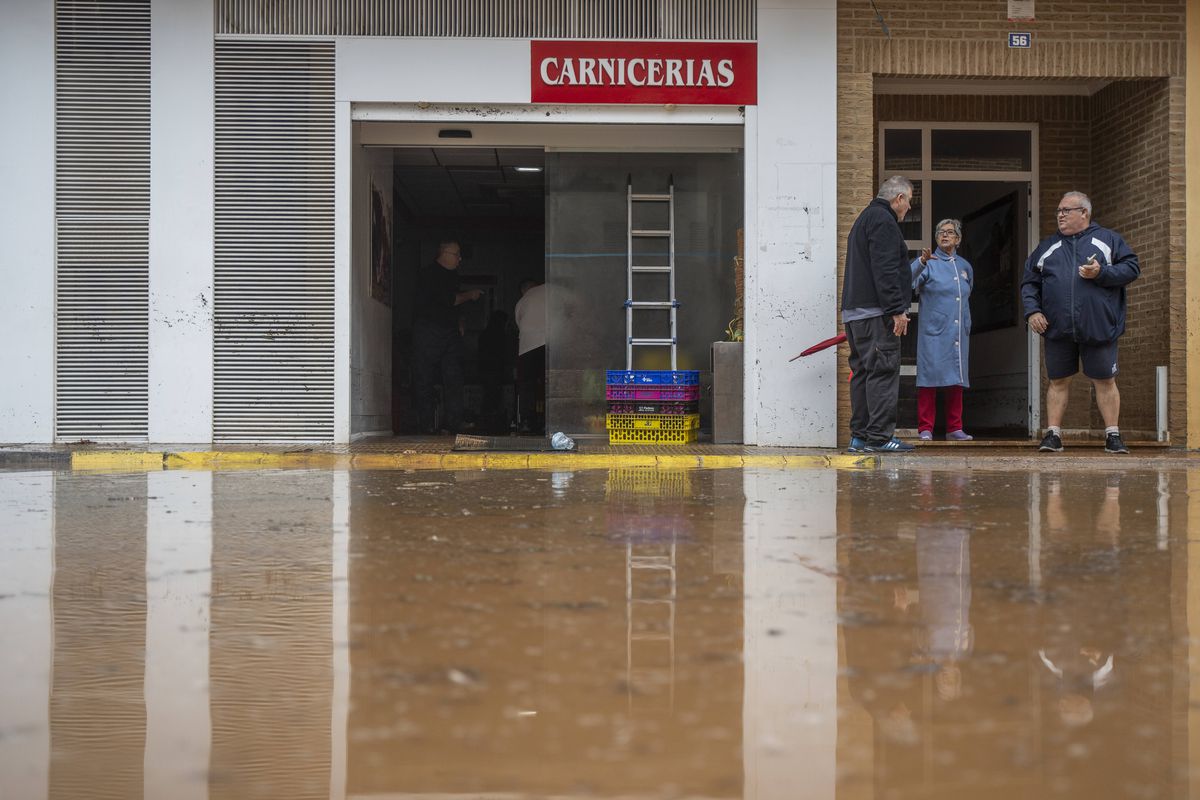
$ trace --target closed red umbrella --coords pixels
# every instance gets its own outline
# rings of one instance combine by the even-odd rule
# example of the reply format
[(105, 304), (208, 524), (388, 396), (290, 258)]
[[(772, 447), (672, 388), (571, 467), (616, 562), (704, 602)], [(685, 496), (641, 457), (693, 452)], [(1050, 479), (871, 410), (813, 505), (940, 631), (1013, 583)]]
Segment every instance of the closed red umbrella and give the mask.
[(789, 359), (789, 362), (797, 360), (799, 358), (804, 357), (836, 345), (847, 340), (846, 334), (842, 333), (817, 343), (809, 347), (793, 358)]

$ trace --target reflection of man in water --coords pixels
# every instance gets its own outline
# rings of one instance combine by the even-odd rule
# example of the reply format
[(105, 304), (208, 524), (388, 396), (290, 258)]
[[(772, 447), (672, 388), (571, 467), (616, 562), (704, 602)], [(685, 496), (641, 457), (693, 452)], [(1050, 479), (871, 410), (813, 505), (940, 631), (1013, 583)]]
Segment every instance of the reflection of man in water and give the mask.
[(521, 297), (516, 305), (514, 313), (519, 332), (518, 361), (518, 381), (519, 401), (522, 429), (535, 433), (543, 433), (544, 421), (546, 366), (546, 286), (529, 278), (520, 285)]
[(1094, 699), (1117, 678), (1116, 650), (1125, 620), (1121, 614), (1126, 598), (1122, 596), (1120, 537), (1120, 474), (1109, 474), (1099, 504), (1072, 499), (1072, 514), (1067, 511), (1059, 477), (1048, 477), (1046, 512), (1048, 549), (1047, 578), (1048, 599), (1042, 609), (1044, 622), (1036, 657), (1044, 672), (1058, 687), (1057, 709), (1060, 720), (1070, 727), (1090, 724), (1095, 717)]
[(414, 392), (420, 432), (435, 433), (434, 414), (436, 406), (434, 387), (440, 377), (444, 398), (444, 417), (439, 427), (443, 433), (457, 433), (463, 422), (463, 351), (461, 327), (457, 307), (466, 302), (476, 300), (483, 294), (477, 289), (460, 291), (457, 271), (462, 259), (461, 248), (457, 241), (450, 240), (439, 243), (437, 258), (420, 270), (417, 281), (413, 341)]
[(936, 666), (935, 685), (938, 696), (944, 700), (957, 700), (962, 695), (962, 672), (958, 663), (969, 655), (974, 646), (974, 633), (970, 621), (971, 589), (970, 548), (970, 529), (962, 517), (961, 500), (965, 475), (947, 475), (936, 492), (931, 488), (932, 475), (927, 471), (922, 477), (922, 484), (929, 488), (922, 494), (929, 502), (917, 528), (917, 565), (923, 654)]

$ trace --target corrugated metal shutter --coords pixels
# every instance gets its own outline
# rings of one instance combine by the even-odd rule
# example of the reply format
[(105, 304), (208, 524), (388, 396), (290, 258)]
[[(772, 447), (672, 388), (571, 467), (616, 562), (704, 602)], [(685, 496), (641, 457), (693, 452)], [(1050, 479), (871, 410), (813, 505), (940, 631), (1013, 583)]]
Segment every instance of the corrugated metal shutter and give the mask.
[(238, 41), (217, 41), (215, 49), (215, 242), (214, 441), (330, 441), (334, 435), (334, 53), (332, 43)]
[(467, 37), (618, 39), (753, 40), (756, 36), (756, 0), (355, 0), (216, 0), (217, 33), (253, 35)]
[(148, 426), (148, 234), (150, 155), (150, 0), (60, 0), (55, 4), (56, 112), (55, 137), (56, 159), (56, 436), (61, 440), (88, 439), (145, 440)]

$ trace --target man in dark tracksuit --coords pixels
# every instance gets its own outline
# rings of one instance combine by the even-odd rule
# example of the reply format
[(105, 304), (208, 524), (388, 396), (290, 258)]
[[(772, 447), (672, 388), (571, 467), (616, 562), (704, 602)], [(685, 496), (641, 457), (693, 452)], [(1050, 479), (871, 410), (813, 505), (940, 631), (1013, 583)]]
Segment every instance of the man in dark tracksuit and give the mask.
[(457, 305), (480, 298), (480, 290), (459, 291), (457, 271), (462, 258), (460, 246), (455, 240), (440, 243), (436, 260), (422, 268), (417, 279), (413, 341), (413, 381), (420, 433), (434, 433), (435, 386), (439, 371), (444, 397), (444, 417), (439, 429), (455, 434), (463, 422), (463, 352)]
[(899, 225), (910, 208), (913, 189), (911, 182), (900, 176), (894, 176), (883, 182), (876, 197), (857, 218), (849, 233), (842, 299), (842, 317), (850, 349), (851, 452), (904, 452), (913, 450), (914, 446), (893, 437), (896, 425), (899, 387), (900, 345), (898, 337), (906, 333), (909, 318), (906, 313), (911, 301), (911, 281), (907, 246)]
[(1118, 424), (1120, 398), (1116, 384), (1118, 340), (1126, 328), (1126, 287), (1140, 275), (1139, 259), (1120, 235), (1093, 223), (1091, 201), (1082, 192), (1065, 193), (1056, 210), (1058, 232), (1042, 240), (1026, 262), (1022, 290), (1023, 312), (1031, 330), (1044, 337), (1045, 364), (1049, 385), (1047, 392), (1047, 432), (1038, 449), (1043, 452), (1062, 452), (1061, 426), (1068, 402), (1070, 382), (1082, 363), (1084, 373), (1093, 383), (1098, 408), (1106, 426), (1105, 450), (1110, 453), (1129, 453), (1120, 436)]

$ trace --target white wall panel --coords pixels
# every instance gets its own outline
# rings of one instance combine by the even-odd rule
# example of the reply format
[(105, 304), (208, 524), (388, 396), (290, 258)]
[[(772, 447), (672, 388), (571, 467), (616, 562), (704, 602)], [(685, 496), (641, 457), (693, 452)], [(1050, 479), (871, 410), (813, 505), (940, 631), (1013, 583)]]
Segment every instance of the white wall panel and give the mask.
[(151, 77), (151, 149), (149, 255), (149, 439), (156, 442), (199, 443), (212, 441), (213, 256), (213, 0), (152, 0)]
[(745, 441), (757, 445), (836, 446), (836, 360), (832, 352), (788, 364), (788, 359), (805, 347), (837, 333), (836, 260), (837, 256), (836, 47), (836, 3), (832, 0), (763, 0), (759, 7), (759, 101), (753, 126), (757, 133), (747, 165), (756, 163), (752, 197), (747, 197), (754, 225), (747, 247), (746, 347), (746, 392), (756, 400), (746, 406)]
[(528, 41), (488, 39), (353, 39), (337, 40), (337, 97), (339, 101), (470, 103), (530, 103), (530, 45)]
[(0, 254), (0, 280), (5, 288), (0, 298), (0, 395), (0, 442), (49, 442), (53, 440), (54, 328), (53, 314), (54, 282), (53, 172), (54, 168), (54, 6), (44, 0), (6, 0), (0, 6), (0, 76), (0, 104), (7, 122), (0, 126)]

